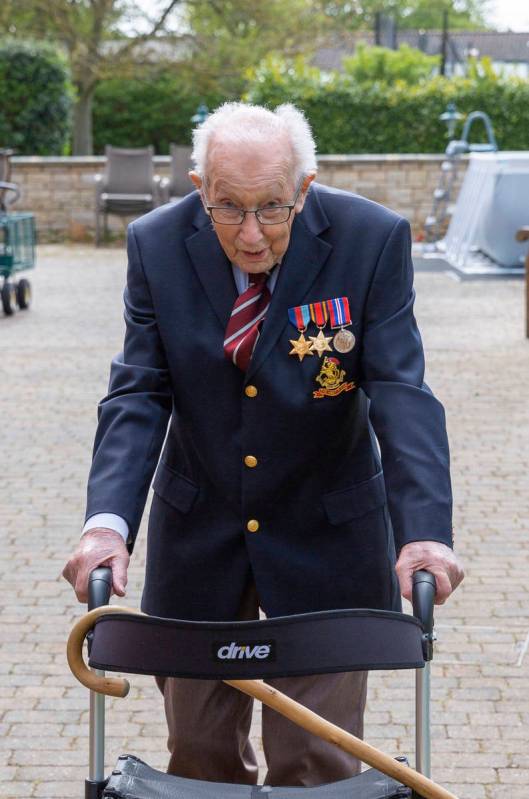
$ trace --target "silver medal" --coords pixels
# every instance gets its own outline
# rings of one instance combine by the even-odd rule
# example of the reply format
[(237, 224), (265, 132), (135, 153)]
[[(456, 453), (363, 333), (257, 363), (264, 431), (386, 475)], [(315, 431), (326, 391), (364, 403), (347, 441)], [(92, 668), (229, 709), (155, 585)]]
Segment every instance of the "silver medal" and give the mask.
[(346, 353), (351, 351), (355, 345), (355, 337), (351, 331), (341, 328), (335, 335), (333, 339), (334, 348), (341, 353)]

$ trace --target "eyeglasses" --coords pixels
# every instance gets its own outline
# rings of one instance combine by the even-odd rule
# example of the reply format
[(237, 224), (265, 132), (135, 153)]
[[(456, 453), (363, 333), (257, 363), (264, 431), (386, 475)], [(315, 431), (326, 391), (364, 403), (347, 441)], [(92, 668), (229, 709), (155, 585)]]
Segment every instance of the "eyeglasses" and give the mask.
[(292, 203), (281, 205), (271, 205), (251, 210), (247, 210), (234, 207), (211, 205), (206, 205), (206, 209), (215, 223), (229, 225), (241, 225), (244, 221), (246, 214), (255, 214), (257, 221), (262, 225), (272, 225), (284, 223), (288, 221), (295, 206), (302, 187), (303, 179), (302, 177)]

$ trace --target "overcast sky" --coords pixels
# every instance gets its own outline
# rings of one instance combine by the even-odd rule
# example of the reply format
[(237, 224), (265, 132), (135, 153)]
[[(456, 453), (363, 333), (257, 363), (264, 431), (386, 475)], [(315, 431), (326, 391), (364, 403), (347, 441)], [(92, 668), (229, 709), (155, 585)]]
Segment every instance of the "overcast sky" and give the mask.
[[(490, 10), (488, 15), (488, 22), (493, 25), (499, 30), (503, 30), (524, 31), (529, 33), (529, 0), (489, 0), (488, 6)], [(165, 6), (165, 0), (137, 0), (138, 4), (149, 13)]]
[(491, 0), (490, 5), (490, 12), (488, 21), (492, 24), (499, 30), (509, 30), (529, 32), (529, 3), (525, 0)]

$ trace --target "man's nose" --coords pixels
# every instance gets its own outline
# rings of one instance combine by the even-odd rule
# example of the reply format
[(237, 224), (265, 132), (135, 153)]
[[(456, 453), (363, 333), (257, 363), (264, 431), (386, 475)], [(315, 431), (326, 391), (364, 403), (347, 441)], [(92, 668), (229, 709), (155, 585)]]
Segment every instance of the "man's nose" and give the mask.
[(262, 229), (256, 217), (255, 213), (246, 213), (245, 217), (240, 228), (240, 237), (249, 243), (252, 242), (259, 242), (263, 237)]

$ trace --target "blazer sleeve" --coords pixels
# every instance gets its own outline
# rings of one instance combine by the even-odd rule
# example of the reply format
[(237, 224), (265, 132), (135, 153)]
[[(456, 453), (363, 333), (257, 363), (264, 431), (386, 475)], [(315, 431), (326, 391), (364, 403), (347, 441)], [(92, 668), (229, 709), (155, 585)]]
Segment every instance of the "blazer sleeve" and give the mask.
[(149, 288), (145, 275), (133, 223), (128, 228), (128, 259), (127, 282), (124, 294), (124, 314), (126, 329), (123, 351), (112, 360), (108, 392), (98, 405), (98, 422), (88, 483), (86, 519), (98, 513), (112, 513), (124, 517), (129, 527), (129, 550), (133, 548), (149, 488), (160, 454), (172, 408), (172, 394), (168, 368), (164, 351), (160, 338)]
[(414, 298), (410, 227), (406, 220), (399, 218), (392, 229), (381, 252), (372, 280), (366, 301), (361, 373), (361, 386), (370, 399), (370, 419), (380, 446), (389, 510), (392, 522), (397, 552), (410, 541), (433, 540), (452, 546), (452, 499), (449, 468), (449, 451), (443, 407), (424, 382), (424, 357), (421, 339), (413, 313)]

